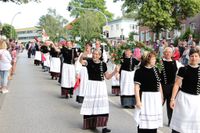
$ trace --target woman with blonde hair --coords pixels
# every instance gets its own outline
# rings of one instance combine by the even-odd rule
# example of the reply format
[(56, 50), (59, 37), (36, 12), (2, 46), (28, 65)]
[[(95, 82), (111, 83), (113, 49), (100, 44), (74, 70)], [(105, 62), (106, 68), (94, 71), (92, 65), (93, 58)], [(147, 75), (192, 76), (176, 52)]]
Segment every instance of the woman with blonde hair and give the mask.
[(9, 71), (11, 68), (12, 67), (11, 64), (12, 59), (10, 54), (8, 50), (7, 49), (7, 45), (5, 41), (0, 40), (0, 82), (1, 80), (0, 84), (1, 82), (0, 91), (2, 93), (7, 93), (8, 91), (7, 85), (8, 81)]

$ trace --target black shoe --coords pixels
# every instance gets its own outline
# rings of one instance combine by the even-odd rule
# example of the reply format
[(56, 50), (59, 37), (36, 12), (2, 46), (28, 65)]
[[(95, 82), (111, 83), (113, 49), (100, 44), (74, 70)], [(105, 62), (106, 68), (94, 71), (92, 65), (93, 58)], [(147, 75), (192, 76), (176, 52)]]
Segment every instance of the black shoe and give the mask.
[(102, 131), (102, 133), (112, 132), (111, 131), (111, 130), (107, 128), (103, 128)]
[(71, 96), (70, 94), (70, 98), (73, 98), (72, 94)]

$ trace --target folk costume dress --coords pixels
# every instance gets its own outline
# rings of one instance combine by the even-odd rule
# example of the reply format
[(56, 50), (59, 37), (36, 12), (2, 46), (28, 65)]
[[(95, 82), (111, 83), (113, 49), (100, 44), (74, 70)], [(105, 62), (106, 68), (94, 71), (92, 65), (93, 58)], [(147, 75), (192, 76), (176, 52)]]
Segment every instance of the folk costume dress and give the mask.
[(199, 105), (200, 97), (200, 67), (193, 67), (189, 65), (188, 66), (182, 67), (179, 70), (177, 76), (182, 79), (182, 85), (179, 92), (178, 93), (175, 100), (175, 105), (172, 116), (170, 127), (178, 132), (183, 133), (200, 133), (200, 103)]
[(160, 90), (160, 79), (158, 71), (158, 69), (154, 67), (148, 68), (144, 66), (141, 66), (135, 73), (134, 82), (140, 86), (140, 97), (142, 104), (141, 111), (139, 114), (139, 120), (137, 121), (138, 127), (138, 132), (140, 133), (154, 132), (156, 133), (158, 128), (163, 126), (163, 120), (162, 101), (161, 94), (159, 90)]
[[(77, 94), (76, 101), (79, 103), (83, 103), (85, 92), (88, 79), (88, 73), (87, 69), (85, 65), (80, 65), (80, 68), (77, 68), (80, 70), (77, 70), (77, 74), (79, 75), (80, 79), (80, 84), (78, 89), (77, 90)], [(86, 58), (88, 59), (86, 60), (92, 60), (92, 54), (88, 54)], [(83, 56), (82, 55), (81, 53), (79, 57)]]
[(164, 99), (166, 102), (167, 108), (168, 124), (169, 125), (171, 119), (172, 113), (173, 110), (170, 107), (170, 101), (172, 93), (173, 86), (175, 81), (176, 75), (178, 69), (177, 64), (175, 60), (167, 61), (167, 60), (163, 58), (162, 61), (162, 69), (160, 77), (161, 75), (161, 82), (163, 90)]
[(123, 58), (123, 61), (121, 62), (120, 79), (120, 91), (121, 105), (124, 107), (133, 107), (135, 104), (135, 100), (134, 85), (134, 81), (135, 67), (137, 64), (138, 66), (140, 62), (134, 58), (130, 57), (132, 58)]
[(48, 71), (48, 70), (50, 67), (50, 57), (49, 50), (48, 46), (43, 45), (42, 47), (41, 45), (42, 59), (43, 67), (45, 70), (43, 71)]
[(86, 129), (94, 128), (98, 127), (102, 127), (107, 126), (107, 123), (109, 115), (109, 104), (107, 90), (106, 83), (104, 79), (104, 74), (107, 70), (107, 66), (105, 62), (96, 63), (92, 60), (87, 60), (87, 62), (88, 62), (86, 67), (88, 72), (88, 79), (85, 92), (83, 103), (81, 109), (80, 114), (83, 115), (83, 128)]
[(40, 59), (42, 59), (42, 55), (39, 47), (37, 43), (35, 46), (36, 51), (34, 59), (34, 63), (37, 67), (38, 66), (40, 65), (42, 60)]
[[(111, 89), (112, 94), (116, 95), (117, 97), (120, 93), (120, 86), (119, 77), (120, 77), (119, 73), (116, 73), (112, 78), (112, 87), (111, 85), (112, 91)], [(116, 65), (114, 63), (113, 68), (114, 69), (115, 69)]]
[(58, 52), (53, 48), (51, 48), (50, 53), (51, 57), (50, 64), (50, 72), (53, 80), (54, 76), (57, 81), (58, 76), (59, 78), (60, 73), (60, 69), (61, 61), (59, 57), (59, 52)]
[(68, 99), (68, 92), (70, 95), (70, 97), (72, 97), (75, 83), (75, 58), (77, 57), (77, 53), (75, 49), (71, 48), (68, 48), (64, 47), (61, 49), (61, 53), (64, 59), (62, 67), (61, 82), (61, 94), (62, 96), (66, 96)]

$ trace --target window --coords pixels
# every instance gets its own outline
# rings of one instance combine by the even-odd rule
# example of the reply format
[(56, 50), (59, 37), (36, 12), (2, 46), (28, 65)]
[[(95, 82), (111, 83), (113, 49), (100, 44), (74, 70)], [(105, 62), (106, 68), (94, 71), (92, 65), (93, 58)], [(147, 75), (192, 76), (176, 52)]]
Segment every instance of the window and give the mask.
[(148, 30), (146, 33), (146, 41), (149, 41), (150, 39), (150, 32)]
[(130, 30), (133, 30), (134, 28), (134, 24), (130, 24), (129, 26)]
[(116, 24), (116, 30), (119, 30), (119, 24)]
[(111, 30), (114, 30), (114, 26), (112, 24), (111, 26)]
[(193, 32), (196, 28), (196, 24), (195, 23), (191, 23), (190, 26), (190, 28)]

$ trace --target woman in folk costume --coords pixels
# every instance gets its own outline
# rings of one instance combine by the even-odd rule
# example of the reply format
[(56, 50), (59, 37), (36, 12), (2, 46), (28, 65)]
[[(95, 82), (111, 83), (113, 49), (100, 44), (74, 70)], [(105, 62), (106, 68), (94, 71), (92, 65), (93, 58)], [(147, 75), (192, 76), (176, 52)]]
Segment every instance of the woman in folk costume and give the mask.
[(107, 73), (107, 64), (100, 60), (101, 55), (101, 51), (96, 49), (93, 51), (92, 60), (83, 60), (81, 59), (82, 64), (85, 64), (88, 72), (88, 79), (85, 92), (84, 99), (81, 109), (80, 114), (84, 115), (83, 118), (84, 122), (83, 123), (83, 128), (86, 129), (94, 129), (97, 127), (104, 127), (102, 130), (103, 133), (110, 132), (111, 130), (107, 128), (106, 128), (109, 115), (109, 104), (107, 90), (106, 84), (104, 78), (109, 79), (118, 72), (118, 68), (114, 69), (116, 70), (111, 73)]
[(134, 58), (132, 58), (132, 51), (130, 49), (126, 49), (125, 52), (125, 56), (122, 61), (121, 64), (120, 82), (120, 89), (121, 101), (121, 105), (124, 107), (134, 107), (135, 103), (134, 84), (133, 78), (134, 80), (135, 66), (138, 65), (139, 65), (140, 61), (139, 61)]
[(48, 41), (46, 42), (41, 46), (42, 58), (44, 72), (48, 71), (50, 67), (50, 55), (49, 53), (50, 49), (49, 48), (50, 42)]
[(61, 52), (62, 55), (64, 59), (62, 68), (61, 79), (61, 95), (66, 97), (67, 99), (68, 97), (68, 93), (70, 94), (70, 98), (72, 98), (75, 82), (75, 60), (78, 56), (76, 50), (72, 48), (72, 44), (71, 41), (68, 41), (67, 43), (67, 47), (65, 46), (62, 47)]
[(60, 69), (61, 61), (59, 57), (60, 50), (57, 45), (58, 44), (54, 44), (52, 43), (50, 51), (51, 58), (50, 63), (50, 72), (53, 80), (55, 78), (56, 81), (59, 76), (60, 74)]
[(199, 105), (200, 97), (200, 66), (198, 65), (200, 58), (200, 52), (197, 48), (192, 48), (189, 53), (189, 65), (179, 68), (177, 76), (173, 89), (170, 104), (170, 106), (173, 110), (170, 126), (172, 129), (172, 133), (200, 133), (200, 103)]
[[(85, 90), (87, 83), (88, 79), (88, 75), (86, 66), (81, 64), (81, 66), (76, 70), (77, 72), (76, 71), (77, 75), (77, 79), (80, 79), (80, 84), (78, 90), (78, 94), (76, 98), (76, 100), (78, 103), (82, 103), (84, 98)], [(89, 41), (88, 43), (86, 43), (84, 52), (80, 54), (79, 59), (78, 58), (77, 63), (80, 63), (80, 59), (83, 58), (89, 60), (87, 59), (92, 59), (92, 55), (91, 51), (92, 45)]]
[(156, 61), (156, 55), (154, 52), (150, 52), (145, 56), (144, 54), (143, 62), (140, 68), (136, 70), (134, 80), (135, 84), (135, 88), (136, 108), (137, 111), (140, 110), (138, 114), (138, 120), (136, 121), (138, 125), (138, 133), (157, 133), (157, 128), (161, 127), (163, 126), (163, 122), (162, 99), (162, 89), (160, 81), (159, 72), (157, 68), (155, 67)]
[(38, 43), (36, 43), (35, 46), (36, 54), (35, 52), (34, 63), (37, 67), (38, 66), (41, 64), (42, 55), (40, 49), (40, 47)]
[[(111, 85), (112, 91), (111, 89), (112, 94), (117, 95), (115, 96), (119, 96), (120, 92), (120, 80), (119, 82), (120, 75), (121, 74), (117, 73), (112, 77), (112, 87)], [(113, 69), (114, 71), (115, 67), (117, 67), (114, 63), (113, 65)]]
[(172, 114), (172, 109), (170, 107), (170, 100), (172, 93), (172, 89), (174, 84), (177, 71), (180, 66), (181, 62), (180, 64), (179, 62), (172, 59), (173, 53), (173, 51), (171, 47), (166, 47), (163, 52), (162, 64), (162, 68), (160, 76), (161, 76), (161, 82), (163, 90), (164, 98), (164, 102), (166, 101), (167, 112), (168, 120), (168, 124), (169, 126)]

